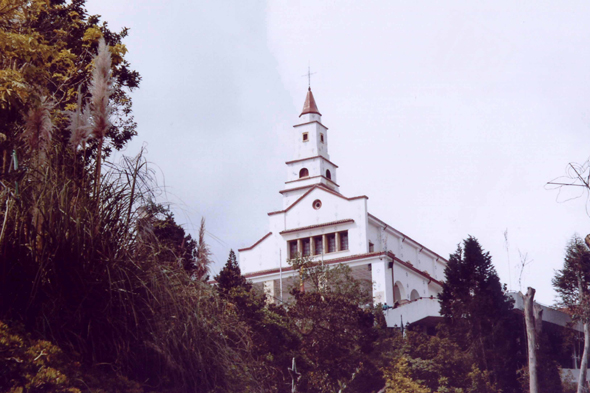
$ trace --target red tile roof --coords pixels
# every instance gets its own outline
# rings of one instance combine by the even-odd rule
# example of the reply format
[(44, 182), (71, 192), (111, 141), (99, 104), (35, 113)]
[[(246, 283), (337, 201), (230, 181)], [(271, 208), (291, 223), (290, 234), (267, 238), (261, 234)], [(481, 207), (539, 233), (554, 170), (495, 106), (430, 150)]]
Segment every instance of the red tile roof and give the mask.
[[(362, 254), (357, 254), (334, 259), (324, 260), (324, 264), (333, 264), (346, 262), (378, 256), (386, 256), (392, 259), (393, 261), (411, 270), (428, 279), (430, 284), (431, 281), (442, 287), (442, 282), (434, 278), (429, 274), (427, 272), (418, 270), (410, 264), (401, 260), (394, 255), (390, 250), (386, 252), (374, 252)], [(243, 275), (248, 278), (270, 274), (278, 273), (281, 269), (277, 268), (249, 273)], [(283, 273), (294, 269), (290, 266), (282, 268)]]
[(347, 223), (353, 223), (355, 219), (343, 219), (345, 220), (340, 220), (321, 224), (317, 224), (303, 227), (286, 230), (279, 232), (281, 234), (286, 234), (305, 230), (312, 229), (329, 226)]
[(302, 126), (309, 124), (316, 123), (323, 127), (324, 129), (328, 130), (328, 127), (327, 127), (320, 122), (316, 120), (315, 120), (308, 122), (304, 123), (296, 124), (298, 125), (293, 125), (293, 129), (294, 128)]
[(299, 159), (285, 162), (286, 165), (290, 164), (313, 159), (320, 158), (324, 160), (332, 165), (336, 168), (338, 168), (338, 166), (330, 161), (326, 158), (320, 155), (316, 155), (318, 156), (315, 156)]
[(311, 188), (307, 191), (299, 198), (284, 210), (276, 211), (267, 213), (269, 216), (272, 215), (283, 213), (287, 212), (302, 200), (310, 193), (315, 189), (319, 188), (325, 191), (348, 201), (358, 199), (368, 199), (368, 197), (363, 195), (363, 196), (352, 197), (350, 198), (345, 197), (338, 193), (330, 189), (326, 185), (319, 183), (321, 184), (316, 184)]
[(310, 88), (309, 88), (307, 93), (306, 98), (302, 112), (300, 116), (300, 117), (305, 114), (312, 113), (313, 113), (317, 114), (321, 116), (313, 95)]
[(303, 181), (310, 179), (317, 178), (322, 178), (328, 181), (338, 187), (340, 186), (332, 180), (323, 175), (317, 175), (315, 176), (308, 176), (301, 178), (289, 181), (286, 181), (285, 184), (294, 183), (294, 182)]
[(269, 232), (259, 240), (251, 246), (246, 248), (238, 249), (238, 253), (239, 252), (250, 250), (257, 246), (260, 243), (272, 234), (272, 232)]
[(397, 232), (407, 240), (411, 241), (412, 242), (421, 248), (426, 250), (440, 259), (446, 263), (448, 263), (447, 259), (443, 257), (426, 247), (421, 244), (390, 225), (386, 223), (370, 213), (368, 213), (368, 216), (376, 221), (380, 222), (381, 224), (386, 226)]
[[(334, 259), (324, 260), (324, 265), (351, 261), (355, 260), (368, 258), (374, 256), (385, 255), (385, 252), (371, 252), (373, 253), (357, 254), (348, 256)], [(244, 274), (244, 277), (248, 278), (253, 277), (269, 274), (278, 273), (281, 269), (275, 268), (261, 271)], [(294, 269), (290, 266), (285, 267), (281, 270), (284, 272), (292, 271)], [(321, 262), (317, 262), (318, 264)]]

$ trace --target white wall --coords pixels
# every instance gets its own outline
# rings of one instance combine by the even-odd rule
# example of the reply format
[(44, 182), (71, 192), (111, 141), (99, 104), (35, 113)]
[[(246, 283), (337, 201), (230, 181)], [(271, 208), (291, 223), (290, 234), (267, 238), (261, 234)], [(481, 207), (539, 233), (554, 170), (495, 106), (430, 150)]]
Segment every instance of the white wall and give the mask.
[(394, 309), (385, 310), (385, 317), (388, 327), (401, 326), (402, 319), (404, 324), (416, 322), (427, 317), (440, 317), (440, 305), (437, 299), (422, 298)]
[[(327, 134), (328, 130), (319, 123), (315, 122), (296, 126), (291, 130), (292, 134), (291, 143), (294, 149), (293, 160), (321, 155), (329, 159), (328, 148), (327, 142), (328, 138)], [(303, 133), (308, 133), (308, 141), (303, 141)], [(320, 133), (324, 134), (324, 143), (321, 142)]]
[[(263, 270), (275, 269), (279, 267), (279, 256), (284, 262), (288, 258), (287, 241), (294, 239), (347, 230), (349, 239), (349, 250), (326, 254), (325, 259), (337, 258), (355, 254), (367, 253), (366, 231), (367, 225), (366, 198), (348, 200), (319, 188), (316, 188), (287, 212), (276, 214), (269, 216), (270, 231), (272, 235), (252, 249), (239, 252), (240, 267), (243, 273), (248, 273)], [(354, 223), (343, 224), (281, 235), (281, 231), (353, 218)], [(312, 205), (317, 198), (322, 202), (322, 207), (318, 210), (314, 209)]]

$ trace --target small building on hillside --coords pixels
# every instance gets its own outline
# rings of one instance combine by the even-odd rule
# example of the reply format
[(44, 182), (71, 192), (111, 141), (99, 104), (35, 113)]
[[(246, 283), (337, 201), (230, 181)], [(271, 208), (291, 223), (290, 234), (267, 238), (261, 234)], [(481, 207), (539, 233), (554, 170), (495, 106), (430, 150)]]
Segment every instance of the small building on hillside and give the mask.
[(447, 261), (443, 257), (369, 212), (368, 197), (364, 195), (348, 197), (340, 193), (338, 181), (338, 166), (329, 158), (329, 130), (322, 122), (322, 117), (310, 88), (297, 124), (289, 131), (292, 155), (286, 163), (287, 175), (284, 189), (279, 191), (283, 200), (282, 210), (269, 212), (269, 231), (251, 246), (239, 250), (239, 262), (242, 273), (253, 282), (261, 284), (270, 300), (277, 301), (286, 299), (295, 272), (286, 261), (298, 255), (313, 258), (326, 264), (344, 264), (350, 267), (357, 278), (368, 281), (371, 285), (374, 302), (394, 307), (386, 312), (388, 326), (423, 321), (439, 317), (439, 307), (437, 295), (442, 289), (442, 282)]

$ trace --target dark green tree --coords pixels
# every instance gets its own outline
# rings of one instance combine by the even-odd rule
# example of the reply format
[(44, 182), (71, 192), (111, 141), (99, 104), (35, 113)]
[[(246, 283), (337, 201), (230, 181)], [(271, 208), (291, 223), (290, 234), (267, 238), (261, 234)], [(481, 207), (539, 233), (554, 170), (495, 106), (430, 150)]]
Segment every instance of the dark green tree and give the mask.
[(524, 337), (522, 332), (523, 324), (513, 310), (513, 301), (503, 288), (493, 265), (489, 252), (484, 252), (476, 238), (469, 236), (450, 258), (445, 273), (446, 278), (439, 298), (444, 324), (450, 337), (466, 353), (482, 372), (489, 372), (492, 383), (505, 393), (521, 391), (516, 372), (525, 364), (523, 348), (519, 343), (519, 337)]
[(159, 244), (159, 260), (163, 262), (174, 263), (184, 268), (190, 276), (196, 267), (196, 257), (197, 243), (176, 221), (174, 216), (169, 207), (151, 202), (145, 208), (146, 217), (154, 237)]
[(252, 354), (261, 363), (251, 367), (261, 367), (266, 375), (265, 380), (260, 382), (270, 391), (283, 392), (290, 392), (290, 379), (287, 369), (291, 364), (291, 358), (295, 356), (300, 345), (300, 338), (296, 333), (286, 310), (282, 305), (268, 304), (264, 295), (255, 288), (241, 273), (234, 251), (231, 250), (226, 264), (215, 278), (217, 291), (228, 304), (228, 308), (237, 314), (241, 321), (247, 325), (253, 342)]
[[(380, 326), (376, 321), (376, 314), (371, 306), (372, 302), (370, 292), (364, 282), (355, 279), (350, 268), (343, 265), (325, 266), (312, 261), (307, 261), (301, 277), (305, 282), (305, 291), (299, 290), (300, 285), (296, 284), (292, 292), (295, 302), (289, 306), (289, 315), (297, 332), (302, 340), (297, 361), (298, 369), (302, 374), (298, 391), (307, 392), (341, 391), (346, 392), (376, 392), (384, 386), (382, 374), (375, 362)], [(301, 261), (294, 261), (293, 266), (301, 265)], [(383, 315), (381, 310), (377, 315)]]
[(226, 264), (216, 277), (214, 278), (217, 283), (217, 288), (222, 294), (227, 295), (232, 288), (237, 288), (241, 287), (245, 289), (250, 290), (252, 286), (242, 274), (235, 254), (233, 250), (231, 250)]

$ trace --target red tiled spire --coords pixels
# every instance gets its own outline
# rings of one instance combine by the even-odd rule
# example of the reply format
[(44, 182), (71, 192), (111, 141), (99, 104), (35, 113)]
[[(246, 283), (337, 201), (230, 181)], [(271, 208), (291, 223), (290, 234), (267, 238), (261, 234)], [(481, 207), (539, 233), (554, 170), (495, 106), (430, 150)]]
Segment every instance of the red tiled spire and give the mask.
[(310, 88), (308, 88), (308, 90), (306, 98), (302, 112), (299, 117), (300, 117), (305, 114), (313, 113), (317, 114), (321, 116), (313, 95)]

